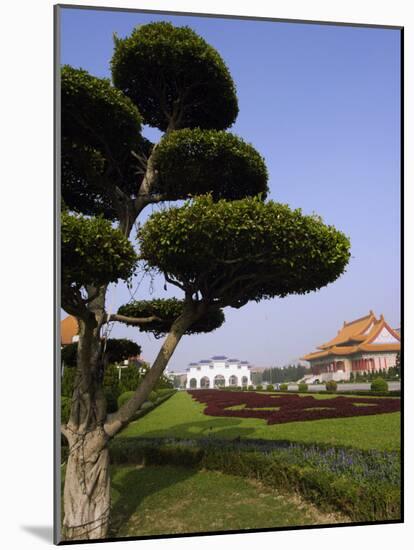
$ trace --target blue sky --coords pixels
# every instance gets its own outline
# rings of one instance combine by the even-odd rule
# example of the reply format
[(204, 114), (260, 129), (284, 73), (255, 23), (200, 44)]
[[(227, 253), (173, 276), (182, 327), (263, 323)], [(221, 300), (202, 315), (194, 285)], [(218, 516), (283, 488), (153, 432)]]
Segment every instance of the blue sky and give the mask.
[[(62, 9), (61, 61), (87, 70), (95, 76), (110, 77), (109, 64), (113, 49), (113, 32), (124, 38), (137, 25), (166, 19), (176, 25), (189, 25), (221, 54), (236, 83), (240, 113), (230, 130), (255, 146), (264, 157), (269, 171), (270, 199), (301, 208), (305, 214), (316, 212), (351, 238), (352, 258), (345, 274), (334, 283), (315, 293), (250, 304), (239, 310), (226, 309), (226, 324), (211, 334), (183, 338), (170, 363), (170, 370), (182, 370), (191, 361), (219, 354), (247, 359), (257, 366), (283, 365), (309, 352), (335, 335), (342, 323), (364, 315), (371, 309), (378, 315), (382, 313), (393, 327), (400, 327), (400, 36), (399, 30), (244, 20), (69, 9)], [(115, 325), (110, 336), (131, 338), (143, 345), (143, 358), (153, 361), (161, 342), (135, 329)], [(173, 289), (163, 291), (163, 281), (156, 279), (151, 288), (147, 280), (141, 283), (136, 294), (137, 299), (174, 295)], [(107, 302), (111, 312), (130, 298), (129, 292), (123, 284), (110, 289)], [(146, 135), (154, 140), (160, 133), (146, 128)]]

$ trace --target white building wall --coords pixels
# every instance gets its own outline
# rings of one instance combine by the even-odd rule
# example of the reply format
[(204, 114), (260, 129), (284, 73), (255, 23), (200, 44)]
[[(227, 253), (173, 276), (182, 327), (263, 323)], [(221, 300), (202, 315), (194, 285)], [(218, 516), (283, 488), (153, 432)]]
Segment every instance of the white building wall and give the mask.
[[(190, 366), (187, 373), (187, 389), (201, 389), (201, 380), (206, 377), (209, 381), (209, 386), (210, 390), (216, 386), (216, 377), (221, 375), (224, 379), (224, 387), (233, 386), (251, 385), (251, 376), (249, 366), (238, 362), (229, 362), (226, 360), (213, 360), (209, 363), (200, 363)], [(232, 383), (231, 377), (236, 377), (235, 383)], [(196, 380), (195, 386), (192, 387), (191, 381)], [(248, 380), (243, 382), (243, 378)]]

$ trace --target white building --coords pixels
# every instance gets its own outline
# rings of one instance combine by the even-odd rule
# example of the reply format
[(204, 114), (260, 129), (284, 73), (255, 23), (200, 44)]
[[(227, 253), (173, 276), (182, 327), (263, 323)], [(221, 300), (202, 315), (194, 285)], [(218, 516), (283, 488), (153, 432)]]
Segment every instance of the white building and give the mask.
[(187, 369), (187, 389), (212, 388), (234, 386), (247, 386), (251, 384), (250, 364), (246, 361), (241, 361), (237, 359), (229, 359), (224, 356), (215, 356), (210, 359), (202, 360), (197, 363), (191, 363)]

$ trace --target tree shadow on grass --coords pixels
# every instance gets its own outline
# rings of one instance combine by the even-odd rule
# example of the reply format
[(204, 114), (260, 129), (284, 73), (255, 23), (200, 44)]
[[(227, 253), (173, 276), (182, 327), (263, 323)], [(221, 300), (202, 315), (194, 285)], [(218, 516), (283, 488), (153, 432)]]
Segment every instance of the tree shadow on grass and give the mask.
[(112, 475), (112, 481), (111, 485), (113, 492), (112, 498), (111, 521), (109, 536), (111, 537), (128, 536), (128, 534), (120, 534), (120, 529), (128, 522), (144, 499), (152, 494), (157, 493), (166, 488), (184, 481), (196, 473), (196, 469), (173, 466), (157, 466), (139, 467), (130, 466), (125, 468), (116, 468)]
[(242, 422), (240, 419), (228, 417), (217, 418), (211, 417), (211, 420), (178, 424), (168, 429), (162, 428), (136, 435), (145, 438), (166, 438), (189, 439), (207, 438), (234, 439), (238, 439), (246, 437), (252, 434), (256, 431), (256, 427), (245, 427), (241, 426)]

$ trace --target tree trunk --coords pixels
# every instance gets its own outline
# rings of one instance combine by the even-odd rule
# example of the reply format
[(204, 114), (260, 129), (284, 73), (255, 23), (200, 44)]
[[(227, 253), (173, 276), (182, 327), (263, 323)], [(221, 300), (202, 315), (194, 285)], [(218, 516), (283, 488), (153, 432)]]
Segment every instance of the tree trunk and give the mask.
[(108, 536), (110, 500), (109, 454), (107, 446), (107, 437), (102, 427), (99, 427), (87, 433), (69, 433), (70, 452), (67, 464), (64, 491), (64, 515), (62, 536), (64, 540), (104, 539)]
[(87, 320), (79, 320), (79, 335), (76, 379), (69, 422), (62, 430), (69, 443), (69, 454), (66, 471), (64, 493), (64, 515), (62, 536), (67, 540), (101, 539), (107, 537), (109, 522), (110, 495), (109, 460), (107, 444), (109, 439), (103, 427), (106, 416), (106, 403), (101, 383), (102, 379), (102, 356), (98, 307)]
[(144, 402), (164, 371), (179, 342), (186, 331), (196, 320), (202, 316), (205, 311), (204, 306), (197, 307), (194, 303), (189, 303), (186, 307), (181, 315), (173, 324), (152, 366), (129, 401), (122, 406), (117, 412), (109, 416), (107, 423), (105, 425), (105, 431), (110, 438), (117, 434), (124, 426), (128, 424), (135, 413)]

